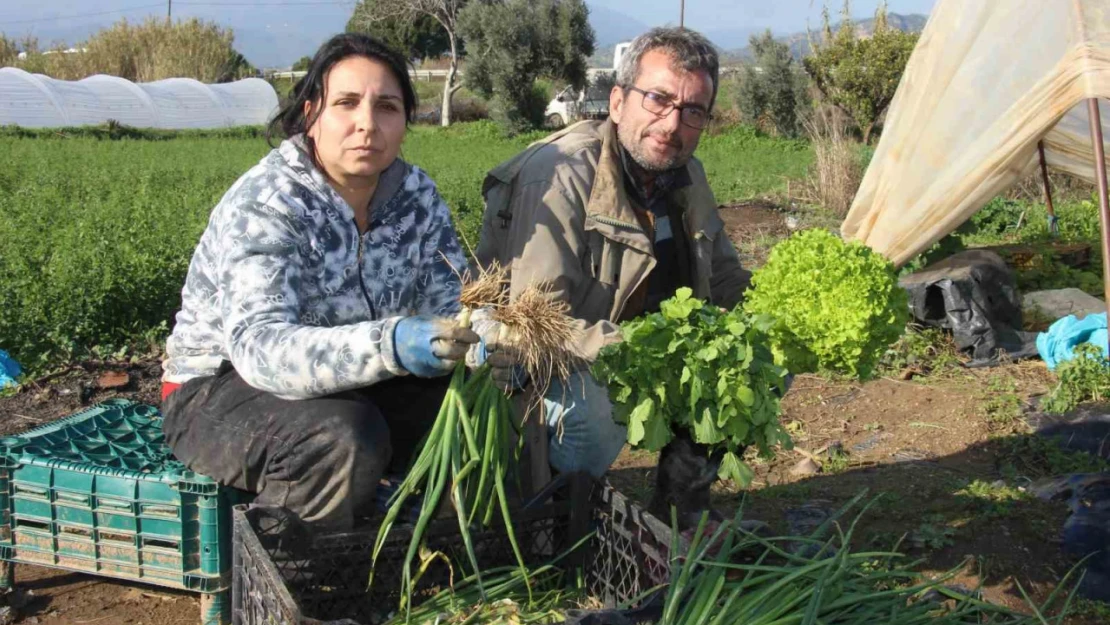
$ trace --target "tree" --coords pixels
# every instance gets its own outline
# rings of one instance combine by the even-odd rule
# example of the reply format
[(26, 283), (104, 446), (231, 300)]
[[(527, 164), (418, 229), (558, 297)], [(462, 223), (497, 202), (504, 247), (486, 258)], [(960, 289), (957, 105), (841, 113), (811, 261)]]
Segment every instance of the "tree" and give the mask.
[(447, 50), (450, 56), (450, 63), (444, 87), (441, 112), (441, 125), (446, 126), (450, 125), (452, 97), (462, 86), (458, 79), (458, 60), (461, 54), (458, 23), (460, 11), (467, 5), (467, 0), (361, 0), (357, 6), (347, 29), (365, 32), (375, 32), (375, 27), (382, 26), (388, 29), (400, 23), (416, 24), (421, 18), (429, 18), (439, 25), (447, 39)]
[(903, 72), (919, 36), (892, 28), (887, 24), (885, 1), (877, 8), (873, 34), (868, 38), (858, 37), (849, 12), (849, 0), (845, 0), (842, 23), (834, 35), (829, 24), (827, 10), (824, 15), (823, 40), (814, 47), (814, 52), (803, 61), (806, 70), (825, 99), (841, 109), (853, 119), (861, 130), (864, 142), (869, 142), (872, 131), (892, 101)]
[(750, 46), (753, 52), (754, 63), (745, 67), (737, 98), (740, 110), (746, 122), (755, 124), (767, 119), (779, 134), (786, 136), (800, 135), (801, 125), (799, 114), (809, 103), (807, 78), (797, 65), (791, 53), (789, 45), (775, 40), (768, 29), (764, 34), (750, 37)]
[(307, 71), (311, 64), (312, 58), (311, 56), (303, 56), (295, 62), (294, 62), (291, 68), (292, 71)]
[(468, 69), (465, 80), (471, 88), (492, 100), (492, 113), (510, 134), (542, 125), (545, 99), (534, 86), (539, 76), (566, 81), (578, 89), (586, 87), (587, 61), (594, 49), (595, 36), (588, 20), (589, 10), (583, 0), (487, 0), (473, 3), (464, 10), (460, 20), (461, 29), (468, 43)]
[(392, 47), (402, 51), (411, 59), (426, 59), (439, 57), (450, 51), (450, 44), (446, 33), (438, 21), (426, 14), (420, 15), (414, 20), (407, 20), (395, 18), (368, 20), (366, 15), (372, 15), (375, 8), (375, 0), (360, 0), (346, 26), (346, 32), (362, 32), (380, 38)]

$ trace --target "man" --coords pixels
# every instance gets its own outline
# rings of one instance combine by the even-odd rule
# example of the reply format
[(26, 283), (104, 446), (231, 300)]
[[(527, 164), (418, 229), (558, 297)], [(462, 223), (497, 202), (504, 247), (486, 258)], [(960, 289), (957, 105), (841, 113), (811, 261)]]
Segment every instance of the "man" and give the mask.
[[(567, 302), (583, 333), (582, 349), (591, 362), (603, 346), (620, 340), (619, 322), (654, 311), (681, 286), (691, 287), (696, 296), (723, 307), (734, 307), (751, 279), (727, 237), (703, 168), (692, 156), (710, 119), (718, 87), (718, 57), (709, 41), (693, 30), (657, 27), (634, 40), (622, 60), (610, 98), (610, 120), (582, 122), (542, 140), (490, 172), (484, 184), (486, 211), (476, 260), (484, 265), (496, 260), (511, 270), (510, 295), (514, 297), (531, 283), (547, 283), (556, 298)], [(551, 466), (561, 472), (585, 470), (598, 477), (604, 474), (623, 446), (626, 430), (612, 420), (607, 392), (585, 371), (562, 383), (553, 380), (545, 396)], [(667, 500), (669, 491), (703, 485), (705, 502), (717, 469), (688, 443), (682, 457), (662, 458), (657, 496)]]

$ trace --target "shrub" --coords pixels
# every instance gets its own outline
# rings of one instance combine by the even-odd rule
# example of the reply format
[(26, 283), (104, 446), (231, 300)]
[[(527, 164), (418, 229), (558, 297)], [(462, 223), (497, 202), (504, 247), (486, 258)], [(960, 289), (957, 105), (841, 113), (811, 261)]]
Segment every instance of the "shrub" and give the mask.
[(755, 57), (754, 64), (745, 67), (736, 98), (745, 123), (756, 124), (766, 117), (772, 130), (780, 136), (795, 137), (802, 132), (801, 115), (810, 104), (808, 93), (808, 80), (804, 72), (799, 69), (787, 44), (775, 40), (768, 29), (763, 35), (753, 35), (750, 39), (750, 45)]
[(594, 50), (594, 33), (587, 20), (588, 10), (583, 0), (544, 0), (540, 2), (508, 0), (495, 3), (470, 3), (460, 14), (459, 28), (467, 42), (468, 64), (465, 79), (467, 86), (490, 101), (491, 115), (509, 135), (542, 126), (545, 99), (536, 86), (536, 78), (543, 77), (561, 80), (579, 87), (586, 85), (586, 60)]
[(1104, 356), (1101, 348), (1090, 344), (1081, 344), (1075, 348), (1073, 358), (1058, 365), (1056, 371), (1058, 381), (1056, 385), (1043, 400), (1041, 405), (1045, 412), (1060, 414), (1070, 411), (1081, 403), (1089, 401), (1103, 401), (1110, 398), (1110, 364)]
[(745, 308), (749, 313), (770, 315), (776, 319), (771, 335), (779, 359), (793, 373), (823, 371), (863, 378), (869, 378), (885, 349), (901, 336), (909, 317), (907, 295), (897, 283), (894, 268), (888, 260), (859, 242), (846, 243), (826, 230), (813, 229), (800, 232), (774, 247), (766, 264), (753, 275), (751, 289), (746, 293)]
[(842, 218), (848, 213), (860, 184), (865, 170), (860, 147), (848, 134), (847, 120), (834, 109), (823, 108), (815, 112), (804, 124), (811, 140), (815, 155), (815, 161), (810, 175), (811, 200)]
[(139, 24), (132, 24), (125, 19), (93, 35), (81, 45), (83, 52), (67, 54), (42, 54), (32, 49), (25, 60), (16, 64), (27, 71), (41, 73), (63, 80), (77, 80), (96, 74), (107, 74), (138, 82), (147, 82), (176, 77), (188, 77), (207, 83), (225, 82), (252, 75), (256, 70), (232, 47), (233, 35), (231, 30), (222, 28), (214, 22), (205, 22), (194, 18), (171, 23), (152, 17)]

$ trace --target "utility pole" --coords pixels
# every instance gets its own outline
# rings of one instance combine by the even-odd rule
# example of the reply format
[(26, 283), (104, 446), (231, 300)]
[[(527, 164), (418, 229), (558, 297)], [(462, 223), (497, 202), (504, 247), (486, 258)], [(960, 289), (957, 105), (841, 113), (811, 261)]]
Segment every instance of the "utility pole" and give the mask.
[(685, 0), (680, 0), (680, 22), (679, 27), (684, 29), (684, 18)]
[(172, 21), (172, 0), (168, 0), (167, 11), (167, 22)]

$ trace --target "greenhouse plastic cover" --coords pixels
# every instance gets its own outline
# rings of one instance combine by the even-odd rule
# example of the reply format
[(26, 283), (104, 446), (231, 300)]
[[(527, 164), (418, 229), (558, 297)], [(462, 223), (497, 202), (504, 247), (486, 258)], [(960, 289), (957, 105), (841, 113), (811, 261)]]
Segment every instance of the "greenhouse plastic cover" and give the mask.
[(148, 83), (136, 83), (114, 76), (96, 75), (74, 82), (57, 80), (40, 74), (30, 74), (18, 68), (0, 68), (0, 125), (15, 125), (31, 128), (46, 128), (97, 125), (112, 120), (130, 127), (168, 129), (203, 129), (266, 124), (279, 107), (277, 95), (271, 85), (262, 79), (252, 78), (224, 84), (205, 84), (189, 78), (174, 78)]
[[(938, 0), (911, 58), (890, 108), (879, 143), (841, 232), (848, 238), (859, 239), (900, 266), (959, 226), (996, 195), (1039, 167), (1037, 142), (1044, 139), (1048, 166), (1093, 182), (1096, 172), (1086, 99), (1110, 97), (1110, 0)], [(1105, 136), (1110, 139), (1110, 107), (1102, 101), (1100, 111)]]

